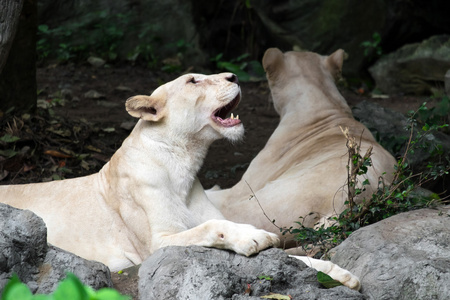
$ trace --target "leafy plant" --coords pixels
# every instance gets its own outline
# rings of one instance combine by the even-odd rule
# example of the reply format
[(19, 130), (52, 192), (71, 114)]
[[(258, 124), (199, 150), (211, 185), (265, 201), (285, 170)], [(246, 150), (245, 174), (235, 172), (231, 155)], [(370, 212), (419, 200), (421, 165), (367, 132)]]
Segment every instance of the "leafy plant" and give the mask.
[(262, 280), (266, 280), (271, 281), (273, 280), (273, 277), (265, 275), (260, 275), (259, 274), (258, 279)]
[(17, 275), (15, 275), (10, 279), (5, 287), (1, 296), (1, 300), (65, 300), (69, 299), (92, 300), (125, 300), (130, 299), (130, 297), (121, 295), (118, 291), (110, 288), (103, 288), (97, 291), (95, 291), (91, 288), (82, 284), (80, 280), (72, 273), (68, 273), (66, 279), (60, 282), (56, 290), (51, 295), (33, 295), (30, 290), (25, 284), (21, 282)]
[(364, 56), (368, 57), (369, 56), (373, 55), (377, 57), (380, 57), (383, 53), (382, 49), (380, 45), (381, 41), (381, 36), (378, 32), (374, 32), (372, 36), (372, 40), (362, 42), (361, 45), (364, 49)]
[(233, 73), (238, 76), (239, 80), (245, 82), (259, 79), (264, 78), (265, 73), (263, 68), (259, 62), (254, 60), (246, 61), (250, 54), (246, 53), (234, 59), (227, 61), (223, 59), (223, 53), (218, 54), (218, 55), (210, 60), (215, 63), (217, 68), (220, 70), (224, 70)]
[[(450, 158), (443, 153), (442, 145), (436, 144), (430, 146), (428, 142), (429, 133), (448, 130), (448, 124), (443, 122), (448, 122), (448, 114), (450, 110), (449, 99), (445, 97), (435, 108), (428, 109), (425, 102), (417, 111), (409, 112), (408, 124), (409, 136), (404, 154), (398, 161), (396, 165), (392, 183), (386, 186), (382, 176), (377, 180), (378, 188), (372, 195), (357, 203), (356, 199), (360, 197), (370, 183), (367, 179), (362, 179), (372, 165), (371, 158), (372, 151), (370, 147), (363, 156), (360, 147), (355, 138), (349, 135), (348, 129), (341, 129), (347, 140), (348, 156), (348, 176), (346, 184), (347, 193), (346, 209), (336, 216), (329, 218), (330, 226), (316, 224), (315, 229), (303, 225), (304, 217), (300, 217), (301, 221), (295, 223), (298, 227), (283, 228), (276, 225), (273, 219), (272, 223), (284, 234), (294, 234), (295, 238), (305, 251), (320, 250), (320, 254), (326, 253), (327, 249), (333, 248), (344, 240), (354, 231), (362, 227), (382, 220), (399, 213), (416, 209), (428, 207), (447, 202), (435, 193), (422, 193), (420, 187), (425, 183), (449, 174), (450, 166)], [(414, 173), (407, 160), (408, 155), (412, 154), (418, 149), (427, 150), (431, 158), (424, 172)], [(270, 219), (263, 210), (265, 216)]]
[(55, 58), (61, 62), (65, 62), (75, 59), (85, 59), (91, 55), (96, 55), (104, 58), (108, 60), (114, 60), (117, 58), (119, 46), (124, 37), (124, 29), (131, 19), (129, 14), (118, 14), (110, 15), (105, 11), (93, 12), (84, 17), (83, 21), (72, 23), (62, 26), (51, 28), (45, 24), (38, 25), (38, 29), (37, 54), (40, 61), (50, 58)]
[[(426, 135), (433, 131), (446, 129), (448, 124), (441, 125), (433, 123), (442, 121), (443, 114), (436, 108), (429, 110), (424, 103), (417, 111), (411, 112), (408, 119), (410, 135), (404, 155), (399, 159), (395, 168), (394, 178), (392, 184), (386, 185), (382, 177), (378, 180), (378, 189), (368, 198), (363, 199), (361, 203), (356, 203), (355, 198), (361, 194), (370, 183), (367, 179), (360, 182), (360, 177), (366, 174), (371, 165), (371, 147), (367, 150), (365, 154), (361, 155), (359, 146), (354, 137), (348, 135), (348, 130), (343, 129), (343, 133), (346, 137), (349, 157), (347, 186), (348, 194), (348, 199), (345, 203), (347, 207), (342, 213), (329, 219), (332, 225), (328, 227), (308, 228), (297, 222), (301, 226), (296, 229), (289, 228), (288, 232), (296, 234), (296, 238), (306, 250), (312, 245), (320, 248), (324, 251), (328, 248), (333, 247), (348, 237), (350, 233), (362, 227), (376, 222), (402, 212), (426, 207), (445, 202), (436, 193), (423, 194), (418, 191), (419, 187), (429, 180), (435, 180), (440, 177), (448, 174), (450, 167), (450, 161), (448, 157), (438, 159), (438, 163), (429, 163), (426, 171), (415, 175), (407, 162), (407, 155), (413, 153), (419, 147), (423, 147)], [(427, 148), (433, 157), (443, 154), (442, 147)], [(448, 99), (444, 99), (438, 107), (448, 107)], [(415, 118), (421, 116), (425, 121), (420, 121)], [(424, 122), (422, 127), (417, 126), (420, 122)]]

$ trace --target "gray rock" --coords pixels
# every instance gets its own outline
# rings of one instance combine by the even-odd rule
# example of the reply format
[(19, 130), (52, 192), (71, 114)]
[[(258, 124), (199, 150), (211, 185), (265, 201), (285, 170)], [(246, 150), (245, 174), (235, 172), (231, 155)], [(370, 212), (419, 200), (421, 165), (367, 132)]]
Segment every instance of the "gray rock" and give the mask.
[(65, 278), (67, 272), (72, 272), (86, 285), (90, 286), (95, 289), (112, 286), (111, 276), (108, 268), (104, 265), (98, 262), (90, 261), (83, 259), (73, 254), (53, 246), (48, 246), (47, 241), (47, 232), (45, 224), (42, 219), (30, 211), (17, 209), (5, 204), (0, 203), (0, 294), (12, 274), (16, 273), (22, 281), (27, 284), (34, 293), (51, 293), (56, 287), (59, 282)]
[(445, 74), (445, 85), (444, 83), (445, 87), (445, 92), (448, 97), (450, 97), (450, 68)]
[[(321, 287), (316, 278), (316, 271), (307, 267), (304, 263), (290, 257), (280, 249), (270, 249), (248, 258), (228, 251), (202, 247), (193, 246), (189, 247), (169, 247), (161, 249), (144, 261), (139, 271), (139, 294), (141, 299), (260, 299), (259, 296), (267, 295), (271, 292), (286, 295), (290, 295), (295, 299), (365, 299), (361, 294), (343, 286), (331, 289), (325, 289)], [(250, 297), (244, 293), (250, 283), (251, 291)], [(257, 276), (270, 276), (272, 280), (261, 279)]]
[(17, 273), (23, 282), (31, 282), (36, 281), (36, 275), (39, 271), (39, 266), (44, 261), (48, 248), (46, 240), (47, 240), (46, 227), (42, 219), (30, 211), (26, 210), (19, 210), (0, 203), (0, 290), (2, 290), (6, 283), (13, 273)]
[(402, 155), (403, 144), (408, 140), (410, 132), (406, 130), (407, 123), (407, 119), (403, 114), (383, 107), (375, 103), (368, 101), (362, 101), (353, 107), (352, 110), (354, 117), (366, 126), (381, 144), (396, 157)]
[(388, 94), (399, 94), (403, 93), (410, 94), (430, 94), (437, 88), (444, 86), (444, 78), (447, 71), (450, 67), (450, 36), (446, 35), (434, 36), (420, 43), (406, 45), (394, 52), (384, 56), (377, 61), (369, 70), (376, 83), (377, 88)]
[(105, 65), (106, 61), (101, 58), (92, 56), (90, 56), (87, 61), (88, 61), (89, 65), (90, 64), (94, 67), (98, 68), (104, 65)]
[(74, 274), (85, 284), (97, 289), (104, 287), (112, 287), (111, 275), (109, 269), (104, 265), (98, 262), (86, 260), (71, 253), (51, 245), (49, 248), (44, 261), (39, 267), (40, 272), (37, 281), (40, 283), (37, 290), (37, 293), (47, 294), (55, 290), (60, 281), (66, 277), (67, 272), (70, 272)]
[(400, 214), (363, 228), (356, 231), (345, 241), (330, 252), (333, 262), (351, 271), (360, 278), (362, 285), (361, 292), (371, 299), (381, 300), (386, 299), (450, 299), (450, 293), (450, 205), (437, 209), (423, 209)]
[(84, 93), (84, 97), (90, 99), (100, 99), (105, 98), (105, 95), (95, 90), (89, 90), (88, 92)]

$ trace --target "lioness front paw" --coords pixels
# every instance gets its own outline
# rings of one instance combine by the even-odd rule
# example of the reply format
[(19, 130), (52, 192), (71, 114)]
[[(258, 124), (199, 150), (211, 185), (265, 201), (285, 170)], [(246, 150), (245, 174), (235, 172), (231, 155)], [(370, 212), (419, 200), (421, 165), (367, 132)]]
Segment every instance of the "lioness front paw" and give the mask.
[(247, 256), (260, 252), (260, 251), (270, 247), (277, 247), (280, 243), (279, 239), (277, 235), (266, 231), (265, 230), (257, 229), (251, 225), (243, 224), (238, 224), (230, 222), (231, 223), (228, 230), (223, 230), (222, 236), (219, 235), (220, 240), (219, 243), (223, 243), (224, 248), (232, 250), (239, 254)]

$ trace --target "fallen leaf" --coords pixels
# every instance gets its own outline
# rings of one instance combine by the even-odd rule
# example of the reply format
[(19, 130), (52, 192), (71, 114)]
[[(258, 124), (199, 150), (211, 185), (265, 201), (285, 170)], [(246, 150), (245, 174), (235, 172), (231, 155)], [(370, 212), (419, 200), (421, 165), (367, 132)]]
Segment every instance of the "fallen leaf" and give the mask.
[(249, 284), (247, 284), (247, 287), (245, 291), (244, 292), (245, 295), (250, 295), (251, 291), (251, 285)]
[(24, 163), (23, 170), (25, 172), (27, 172), (32, 170), (36, 167), (34, 166), (29, 166), (25, 164)]
[(87, 145), (85, 148), (92, 151), (100, 153), (102, 152), (101, 149), (95, 147), (91, 145)]
[(88, 170), (90, 169), (89, 163), (88, 163), (84, 160), (82, 160), (81, 163), (82, 164), (80, 164), (83, 169)]
[(265, 296), (261, 296), (260, 298), (269, 299), (286, 300), (291, 300), (292, 298), (293, 297), (289, 295), (285, 295), (274, 293), (270, 293), (270, 294)]
[(109, 133), (116, 131), (115, 130), (115, 128), (113, 127), (109, 127), (107, 128), (103, 128), (102, 131)]
[(60, 150), (66, 154), (71, 156), (72, 157), (73, 157), (77, 156), (75, 152), (71, 150), (64, 147), (61, 147)]
[(65, 154), (55, 150), (48, 150), (44, 151), (44, 154), (49, 155), (53, 157), (64, 158), (71, 158), (72, 156)]
[(64, 137), (68, 137), (71, 136), (71, 131), (68, 129), (63, 130), (61, 129), (62, 130), (57, 130), (53, 128), (47, 128), (46, 131), (48, 131)]

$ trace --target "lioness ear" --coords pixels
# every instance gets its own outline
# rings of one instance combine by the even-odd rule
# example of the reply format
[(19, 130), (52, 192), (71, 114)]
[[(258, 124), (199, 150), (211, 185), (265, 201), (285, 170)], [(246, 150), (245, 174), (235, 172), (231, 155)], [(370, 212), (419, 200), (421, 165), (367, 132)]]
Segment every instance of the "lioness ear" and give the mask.
[(150, 121), (158, 121), (165, 116), (165, 109), (166, 99), (165, 95), (158, 94), (149, 96), (141, 95), (134, 96), (130, 98), (126, 101), (126, 109), (131, 116), (145, 120)]
[(342, 70), (343, 62), (346, 57), (346, 54), (344, 50), (340, 49), (338, 49), (326, 58), (325, 63), (325, 65), (335, 80), (336, 80), (340, 79)]
[(283, 68), (284, 64), (284, 56), (282, 52), (277, 48), (270, 48), (268, 49), (267, 49), (263, 57), (262, 61), (263, 67), (267, 74), (267, 77), (272, 80), (275, 80), (276, 78)]

